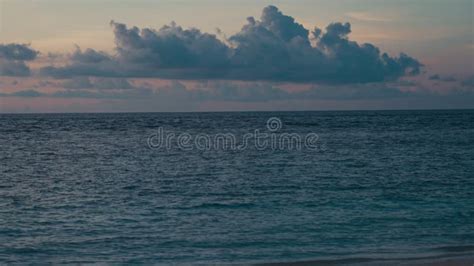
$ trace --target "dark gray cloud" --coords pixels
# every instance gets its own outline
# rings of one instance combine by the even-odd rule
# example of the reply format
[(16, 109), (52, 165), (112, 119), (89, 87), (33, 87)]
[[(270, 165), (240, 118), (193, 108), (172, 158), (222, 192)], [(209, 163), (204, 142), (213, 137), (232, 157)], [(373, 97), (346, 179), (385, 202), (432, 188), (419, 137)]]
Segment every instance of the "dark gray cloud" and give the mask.
[(35, 59), (39, 53), (31, 48), (27, 45), (23, 44), (17, 44), (14, 43), (10, 44), (0, 44), (0, 76), (30, 76), (30, 68), (26, 65), (25, 61), (31, 61)]
[(112, 99), (117, 99), (129, 101), (132, 101), (136, 99), (148, 99), (153, 96), (153, 91), (149, 89), (143, 88), (138, 88), (134, 90), (109, 91), (105, 90), (106, 91), (100, 90), (71, 90), (59, 91), (45, 95), (46, 97), (65, 98), (82, 98), (105, 99), (105, 100)]
[[(287, 16), (280, 12), (277, 7), (273, 6), (269, 6), (263, 9), (261, 20), (261, 25), (267, 29), (279, 38), (287, 42), (292, 40), (297, 37), (304, 39), (308, 38), (309, 31), (300, 24), (295, 21), (291, 16)], [(250, 24), (256, 25), (256, 22)]]
[(57, 78), (69, 78), (77, 76), (102, 76), (107, 77), (120, 76), (119, 70), (122, 66), (117, 66), (118, 62), (104, 52), (91, 49), (87, 49), (83, 52), (78, 46), (76, 50), (68, 59), (72, 62), (68, 66), (62, 67), (47, 66), (40, 69), (40, 75), (51, 76)]
[(45, 94), (36, 90), (22, 90), (20, 91), (14, 92), (10, 94), (3, 94), (6, 95), (16, 97), (25, 97), (29, 98), (34, 97), (40, 97), (45, 96)]
[(454, 77), (450, 76), (442, 76), (438, 74), (434, 74), (429, 77), (429, 80), (441, 81), (448, 82), (454, 82), (458, 80)]
[(378, 48), (371, 44), (362, 44), (349, 40), (352, 26), (348, 23), (332, 23), (323, 30), (317, 28), (311, 33), (290, 16), (285, 15), (274, 6), (264, 7), (260, 20), (250, 17), (239, 32), (223, 41), (218, 39), (215, 35), (201, 32), (197, 28), (185, 29), (172, 23), (157, 30), (146, 28), (128, 27), (124, 24), (111, 22), (115, 36), (116, 54), (112, 55), (91, 49), (83, 51), (79, 49), (70, 57), (71, 63), (64, 67), (46, 67), (41, 70), (42, 74), (60, 78), (66, 78), (76, 76), (126, 77), (155, 77), (171, 79), (210, 79), (233, 80), (255, 80), (332, 83), (363, 83), (395, 80), (403, 76), (419, 74), (422, 64), (415, 59), (402, 53), (395, 58), (380, 52)]
[(101, 99), (107, 100), (110, 99), (117, 99), (131, 101), (135, 99), (148, 99), (153, 96), (153, 92), (149, 89), (143, 88), (138, 89), (122, 91), (112, 91), (90, 90), (80, 90), (70, 89), (64, 90), (48, 93), (37, 90), (23, 90), (11, 93), (0, 93), (0, 97), (18, 97), (29, 98), (36, 97), (59, 98), (78, 98)]
[(94, 78), (92, 81), (90, 77), (81, 76), (77, 76), (63, 82), (61, 86), (66, 89), (84, 89), (113, 90), (117, 90), (136, 89), (127, 79), (121, 78)]
[(340, 100), (377, 100), (400, 99), (431, 97), (436, 96), (435, 92), (424, 90), (412, 91), (404, 89), (405, 84), (397, 82), (392, 83), (374, 83), (346, 85), (337, 86), (336, 90), (333, 86), (318, 86), (306, 91), (301, 92), (299, 96), (302, 99)]
[(100, 63), (106, 61), (110, 61), (110, 59), (108, 55), (104, 52), (96, 51), (92, 49), (86, 49), (83, 53), (79, 47), (77, 47), (76, 51), (71, 55), (71, 59), (76, 62), (85, 63)]
[(8, 60), (13, 60), (28, 61), (33, 60), (37, 57), (38, 53), (38, 52), (32, 49), (27, 45), (23, 44), (17, 44), (14, 43), (10, 44), (0, 44), (0, 58)]
[[(232, 82), (221, 81), (215, 82), (203, 82), (196, 86), (190, 88), (179, 82), (175, 81), (166, 86), (155, 88), (145, 86), (135, 86), (129, 83), (132, 89), (120, 90), (106, 90), (94, 87), (94, 82), (89, 81), (91, 85), (84, 89), (78, 87), (74, 87), (52, 93), (43, 93), (39, 91), (28, 90), (9, 94), (3, 94), (4, 97), (12, 96), (19, 97), (40, 97), (75, 98), (119, 99), (128, 100), (141, 99), (154, 100), (158, 103), (163, 102), (174, 102), (179, 105), (192, 102), (196, 103), (210, 101), (239, 102), (260, 102), (277, 101), (300, 100), (363, 100), (386, 99), (405, 99), (411, 97), (430, 97), (434, 94), (430, 92), (413, 92), (405, 91), (397, 87), (396, 84), (378, 83), (343, 85), (335, 87), (333, 86), (315, 86), (304, 91), (292, 92), (282, 89), (267, 82), (255, 82), (248, 84), (240, 84)], [(81, 80), (78, 84), (82, 84)]]
[(7, 60), (0, 59), (0, 76), (19, 76), (17, 77), (25, 76), (29, 76), (31, 73), (30, 69), (23, 61), (19, 61)]
[(326, 27), (326, 32), (316, 29), (313, 33), (318, 43), (318, 47), (330, 57), (331, 64), (334, 68), (334, 71), (330, 72), (327, 79), (343, 82), (357, 82), (362, 83), (389, 80), (393, 80), (406, 75), (416, 75), (420, 73), (421, 64), (417, 60), (402, 53), (397, 57), (391, 57), (385, 53), (381, 54), (378, 48), (371, 44), (367, 43), (361, 45), (356, 42), (349, 40), (348, 36), (351, 32), (351, 25), (348, 23), (332, 23)]
[(140, 68), (144, 66), (156, 69), (165, 68), (216, 68), (224, 66), (228, 64), (228, 58), (230, 54), (230, 49), (223, 43), (217, 39), (215, 35), (203, 33), (196, 29), (191, 29), (185, 30), (174, 23), (170, 25), (162, 27), (159, 31), (145, 28), (140, 31), (137, 27), (129, 29), (123, 24), (112, 22), (111, 24), (114, 29), (115, 38), (119, 60), (131, 64), (137, 64)]

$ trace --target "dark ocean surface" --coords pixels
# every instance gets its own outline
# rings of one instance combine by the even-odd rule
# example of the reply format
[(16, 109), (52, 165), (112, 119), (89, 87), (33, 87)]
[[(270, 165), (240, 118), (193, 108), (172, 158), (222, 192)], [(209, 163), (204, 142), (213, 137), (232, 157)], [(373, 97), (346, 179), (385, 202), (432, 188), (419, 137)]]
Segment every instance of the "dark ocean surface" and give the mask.
[[(178, 264), (201, 263), (249, 263), (318, 260), (387, 259), (467, 255), (474, 254), (474, 111), (470, 110), (447, 111), (278, 112), (212, 113), (41, 114), (0, 114), (0, 263), (163, 263)], [(205, 149), (196, 145), (184, 148), (173, 142), (167, 147), (149, 146), (150, 136), (157, 136), (160, 128), (164, 130), (161, 135), (215, 136), (219, 134), (232, 134), (240, 144), (243, 135), (258, 131), (279, 136), (284, 133), (293, 133), (303, 137), (310, 133), (318, 134), (316, 147), (258, 148), (252, 140), (245, 148), (212, 147)], [(273, 117), (281, 120), (281, 127), (267, 128), (267, 120)]]

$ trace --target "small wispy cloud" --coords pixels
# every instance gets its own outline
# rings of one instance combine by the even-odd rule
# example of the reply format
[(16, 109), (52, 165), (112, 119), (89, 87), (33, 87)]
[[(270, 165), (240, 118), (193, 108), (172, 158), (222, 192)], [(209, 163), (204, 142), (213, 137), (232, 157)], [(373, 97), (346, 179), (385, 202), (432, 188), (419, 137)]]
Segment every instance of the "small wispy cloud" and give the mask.
[(392, 17), (376, 15), (366, 12), (349, 12), (345, 14), (348, 17), (356, 20), (370, 22), (389, 22), (393, 21), (393, 18)]

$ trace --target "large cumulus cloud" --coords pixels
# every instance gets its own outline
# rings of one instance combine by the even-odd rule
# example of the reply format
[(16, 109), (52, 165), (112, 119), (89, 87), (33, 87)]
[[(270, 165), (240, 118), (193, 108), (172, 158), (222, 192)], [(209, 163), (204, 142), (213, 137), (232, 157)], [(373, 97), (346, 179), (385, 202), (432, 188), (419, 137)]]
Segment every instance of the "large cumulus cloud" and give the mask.
[(215, 35), (202, 32), (196, 29), (185, 29), (173, 23), (158, 30), (146, 28), (128, 27), (124, 24), (112, 22), (115, 37), (116, 53), (112, 55), (90, 49), (83, 51), (79, 49), (70, 57), (70, 64), (63, 67), (47, 67), (42, 69), (43, 74), (61, 78), (76, 76), (130, 77), (154, 77), (176, 79), (205, 79), (250, 80), (336, 83), (362, 83), (394, 80), (407, 75), (417, 75), (423, 65), (415, 59), (403, 53), (395, 57), (380, 52), (378, 48), (371, 44), (360, 44), (349, 39), (352, 26), (348, 23), (332, 23), (323, 30), (316, 28), (311, 32), (298, 23), (290, 16), (285, 15), (274, 6), (264, 7), (260, 20), (250, 17), (239, 32), (225, 40), (218, 39)]
[(0, 76), (29, 76), (31, 72), (29, 67), (24, 62), (33, 60), (37, 58), (38, 52), (32, 49), (26, 44), (19, 44), (14, 43), (10, 44), (0, 44)]

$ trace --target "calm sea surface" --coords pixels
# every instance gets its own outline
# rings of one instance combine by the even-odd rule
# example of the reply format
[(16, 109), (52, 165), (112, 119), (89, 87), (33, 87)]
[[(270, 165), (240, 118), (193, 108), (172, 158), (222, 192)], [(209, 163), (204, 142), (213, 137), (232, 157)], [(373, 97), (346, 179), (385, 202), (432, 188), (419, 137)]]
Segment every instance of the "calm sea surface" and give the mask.
[[(398, 258), (474, 254), (474, 111), (366, 111), (360, 112), (138, 113), (110, 114), (44, 114), (0, 115), (0, 263), (85, 263), (89, 262), (130, 263), (247, 263), (354, 258)], [(241, 144), (243, 135), (258, 131), (279, 136), (283, 133), (294, 133), (301, 136), (311, 133), (318, 134), (317, 149), (299, 148), (259, 148), (251, 141), (244, 149), (181, 147), (175, 143), (165, 148), (149, 147), (148, 141), (160, 128), (167, 134), (214, 137), (218, 134), (231, 134)], [(274, 117), (283, 123), (272, 132), (267, 127), (267, 120)]]

